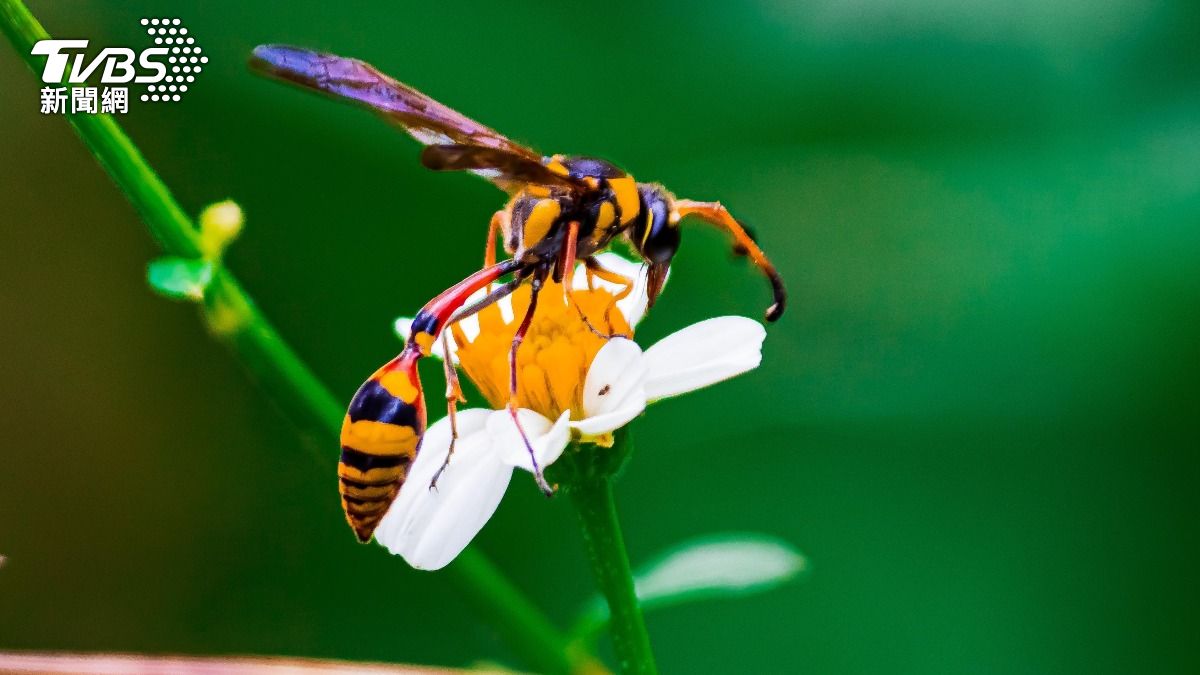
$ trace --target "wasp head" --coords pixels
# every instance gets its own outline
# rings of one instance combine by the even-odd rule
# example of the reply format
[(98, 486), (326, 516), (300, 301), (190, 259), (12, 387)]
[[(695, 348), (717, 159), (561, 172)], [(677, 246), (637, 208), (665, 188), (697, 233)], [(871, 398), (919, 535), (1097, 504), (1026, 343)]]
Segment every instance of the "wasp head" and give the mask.
[(648, 264), (647, 290), (649, 305), (653, 305), (664, 283), (673, 257), (679, 247), (681, 235), (677, 219), (673, 217), (673, 197), (660, 186), (643, 184), (638, 186), (641, 208), (628, 235), (631, 242)]

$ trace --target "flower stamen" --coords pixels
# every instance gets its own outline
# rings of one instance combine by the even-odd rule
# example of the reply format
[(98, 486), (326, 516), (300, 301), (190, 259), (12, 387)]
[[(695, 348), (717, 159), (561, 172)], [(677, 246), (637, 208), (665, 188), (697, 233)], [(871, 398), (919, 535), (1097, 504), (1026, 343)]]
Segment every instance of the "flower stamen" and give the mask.
[(517, 375), (515, 407), (534, 410), (553, 420), (569, 409), (573, 418), (583, 416), (582, 383), (594, 357), (607, 340), (614, 336), (632, 337), (633, 331), (615, 305), (619, 297), (602, 288), (574, 289), (568, 301), (560, 284), (547, 279), (537, 309), (536, 319), (529, 325), (522, 348), (518, 351), (515, 370), (510, 370), (509, 355), (518, 327), (514, 319), (527, 313), (532, 297), (530, 287), (519, 288), (512, 296), (512, 319), (506, 320), (499, 304), (479, 311), (480, 332), (472, 342), (459, 325), (453, 326), (459, 364), (495, 410), (509, 406), (510, 375)]

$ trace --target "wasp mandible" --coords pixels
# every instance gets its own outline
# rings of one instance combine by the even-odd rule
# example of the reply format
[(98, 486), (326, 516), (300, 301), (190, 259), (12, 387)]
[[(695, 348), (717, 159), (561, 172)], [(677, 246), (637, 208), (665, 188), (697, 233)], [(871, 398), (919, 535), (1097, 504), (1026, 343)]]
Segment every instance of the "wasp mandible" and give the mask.
[[(510, 195), (507, 204), (491, 217), (483, 268), (426, 303), (413, 322), (410, 335), (401, 353), (378, 370), (356, 391), (342, 426), (339, 483), (344, 514), (359, 540), (366, 543), (398, 494), (409, 467), (419, 451), (426, 424), (426, 411), (417, 365), (447, 327), (530, 283), (531, 299), (510, 349), (510, 414), (518, 429), (516, 355), (536, 311), (538, 292), (548, 278), (562, 284), (570, 301), (572, 271), (579, 260), (592, 275), (623, 286), (618, 298), (633, 292), (634, 280), (603, 268), (593, 256), (622, 236), (648, 265), (647, 294), (652, 307), (681, 241), (680, 220), (692, 215), (731, 234), (735, 252), (748, 257), (769, 279), (774, 297), (765, 318), (772, 322), (783, 314), (786, 296), (782, 279), (747, 230), (720, 203), (678, 199), (659, 184), (641, 182), (605, 160), (579, 156), (544, 156), (493, 131), (361, 61), (290, 46), (266, 45), (255, 48), (250, 66), (257, 72), (365, 106), (402, 128), (425, 146), (420, 157), (423, 166), (436, 171), (470, 171), (488, 180)], [(451, 416), (458, 395), (454, 369), (447, 358), (448, 406)], [(510, 259), (496, 263), (494, 243), (498, 235)], [(552, 493), (534, 458), (535, 477), (543, 492)], [(466, 306), (467, 299), (481, 289), (489, 289), (482, 299)]]

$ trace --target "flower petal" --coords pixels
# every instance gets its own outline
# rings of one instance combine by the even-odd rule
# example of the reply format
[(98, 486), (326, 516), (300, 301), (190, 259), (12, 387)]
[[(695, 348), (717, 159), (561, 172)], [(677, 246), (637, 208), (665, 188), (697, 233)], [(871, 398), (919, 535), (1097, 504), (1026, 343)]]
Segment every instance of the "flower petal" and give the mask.
[(606, 434), (626, 424), (642, 412), (646, 405), (645, 383), (647, 371), (642, 352), (639, 346), (631, 340), (613, 337), (602, 347), (594, 359), (585, 378), (583, 398), (584, 419), (571, 424), (572, 428), (587, 436)]
[(756, 368), (761, 361), (761, 349), (766, 333), (762, 325), (748, 317), (726, 316), (709, 319), (689, 326), (668, 336), (646, 350), (644, 355), (647, 372), (645, 387), (647, 398), (652, 401), (692, 391), (730, 378)]
[[(605, 269), (634, 280), (634, 288), (628, 296), (617, 302), (617, 306), (632, 328), (645, 316), (648, 303), (647, 288), (647, 267), (642, 263), (629, 260), (618, 254), (611, 252), (605, 252), (594, 256)], [(576, 288), (587, 288), (586, 268), (581, 265), (576, 268), (573, 282)], [(615, 294), (624, 288), (621, 285), (595, 278), (594, 287), (606, 289)]]
[(441, 419), (427, 430), (420, 452), (397, 499), (383, 519), (375, 533), (376, 540), (417, 569), (436, 570), (451, 562), (475, 536), (495, 511), (511, 478), (512, 469), (497, 459), (485, 424), (491, 411), (480, 409), (458, 411), (457, 420), (459, 435), (451, 461), (440, 477), (436, 489), (431, 489), (430, 482), (445, 460), (450, 445), (450, 426), (447, 418)]
[[(544, 469), (558, 459), (567, 446), (569, 439), (569, 411), (565, 411), (555, 423), (533, 410), (518, 409), (518, 418), (532, 446), (540, 468)], [(508, 465), (532, 472), (533, 470), (528, 450), (508, 410), (498, 410), (491, 413), (487, 421), (487, 431), (491, 436), (494, 450), (501, 461)]]

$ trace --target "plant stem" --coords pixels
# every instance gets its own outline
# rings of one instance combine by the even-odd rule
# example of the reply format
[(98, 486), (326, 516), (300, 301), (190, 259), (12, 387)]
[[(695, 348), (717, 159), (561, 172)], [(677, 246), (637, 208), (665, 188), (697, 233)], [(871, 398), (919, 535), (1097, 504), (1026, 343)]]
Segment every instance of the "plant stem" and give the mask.
[(597, 584), (607, 601), (610, 611), (609, 629), (620, 672), (628, 674), (653, 675), (657, 670), (642, 611), (636, 595), (633, 577), (612, 491), (613, 477), (631, 450), (628, 432), (618, 432), (613, 448), (588, 447), (571, 453), (574, 464), (569, 489), (582, 525), (584, 542)]
[[(474, 591), (466, 594), (478, 611), (498, 627), (509, 625), (514, 627), (507, 630), (506, 640), (520, 653), (525, 654), (540, 672), (555, 673), (569, 672), (578, 675), (602, 675), (610, 672), (590, 654), (586, 644), (568, 641), (544, 619), (538, 610), (504, 578), (494, 566), (476, 550), (468, 547), (446, 569), (459, 573), (462, 583)], [(533, 657), (540, 654), (555, 655), (554, 659)]]
[[(332, 447), (340, 428), (345, 409), (257, 309), (253, 301), (230, 272), (220, 268), (206, 292), (204, 310), (208, 327), (311, 440)], [(138, 212), (155, 239), (168, 254), (185, 257), (200, 256), (199, 233), (195, 225), (114, 118), (105, 114), (65, 115), (79, 136)], [(568, 655), (567, 640), (482, 553), (468, 548), (450, 568), (456, 582), (490, 619), (515, 651), (540, 670), (555, 673), (595, 671), (597, 663), (586, 654)], [(35, 74), (40, 72), (41, 62), (30, 54), (35, 42), (51, 37), (20, 0), (0, 0), (0, 27)], [(332, 455), (318, 454), (322, 461), (332, 466)]]

